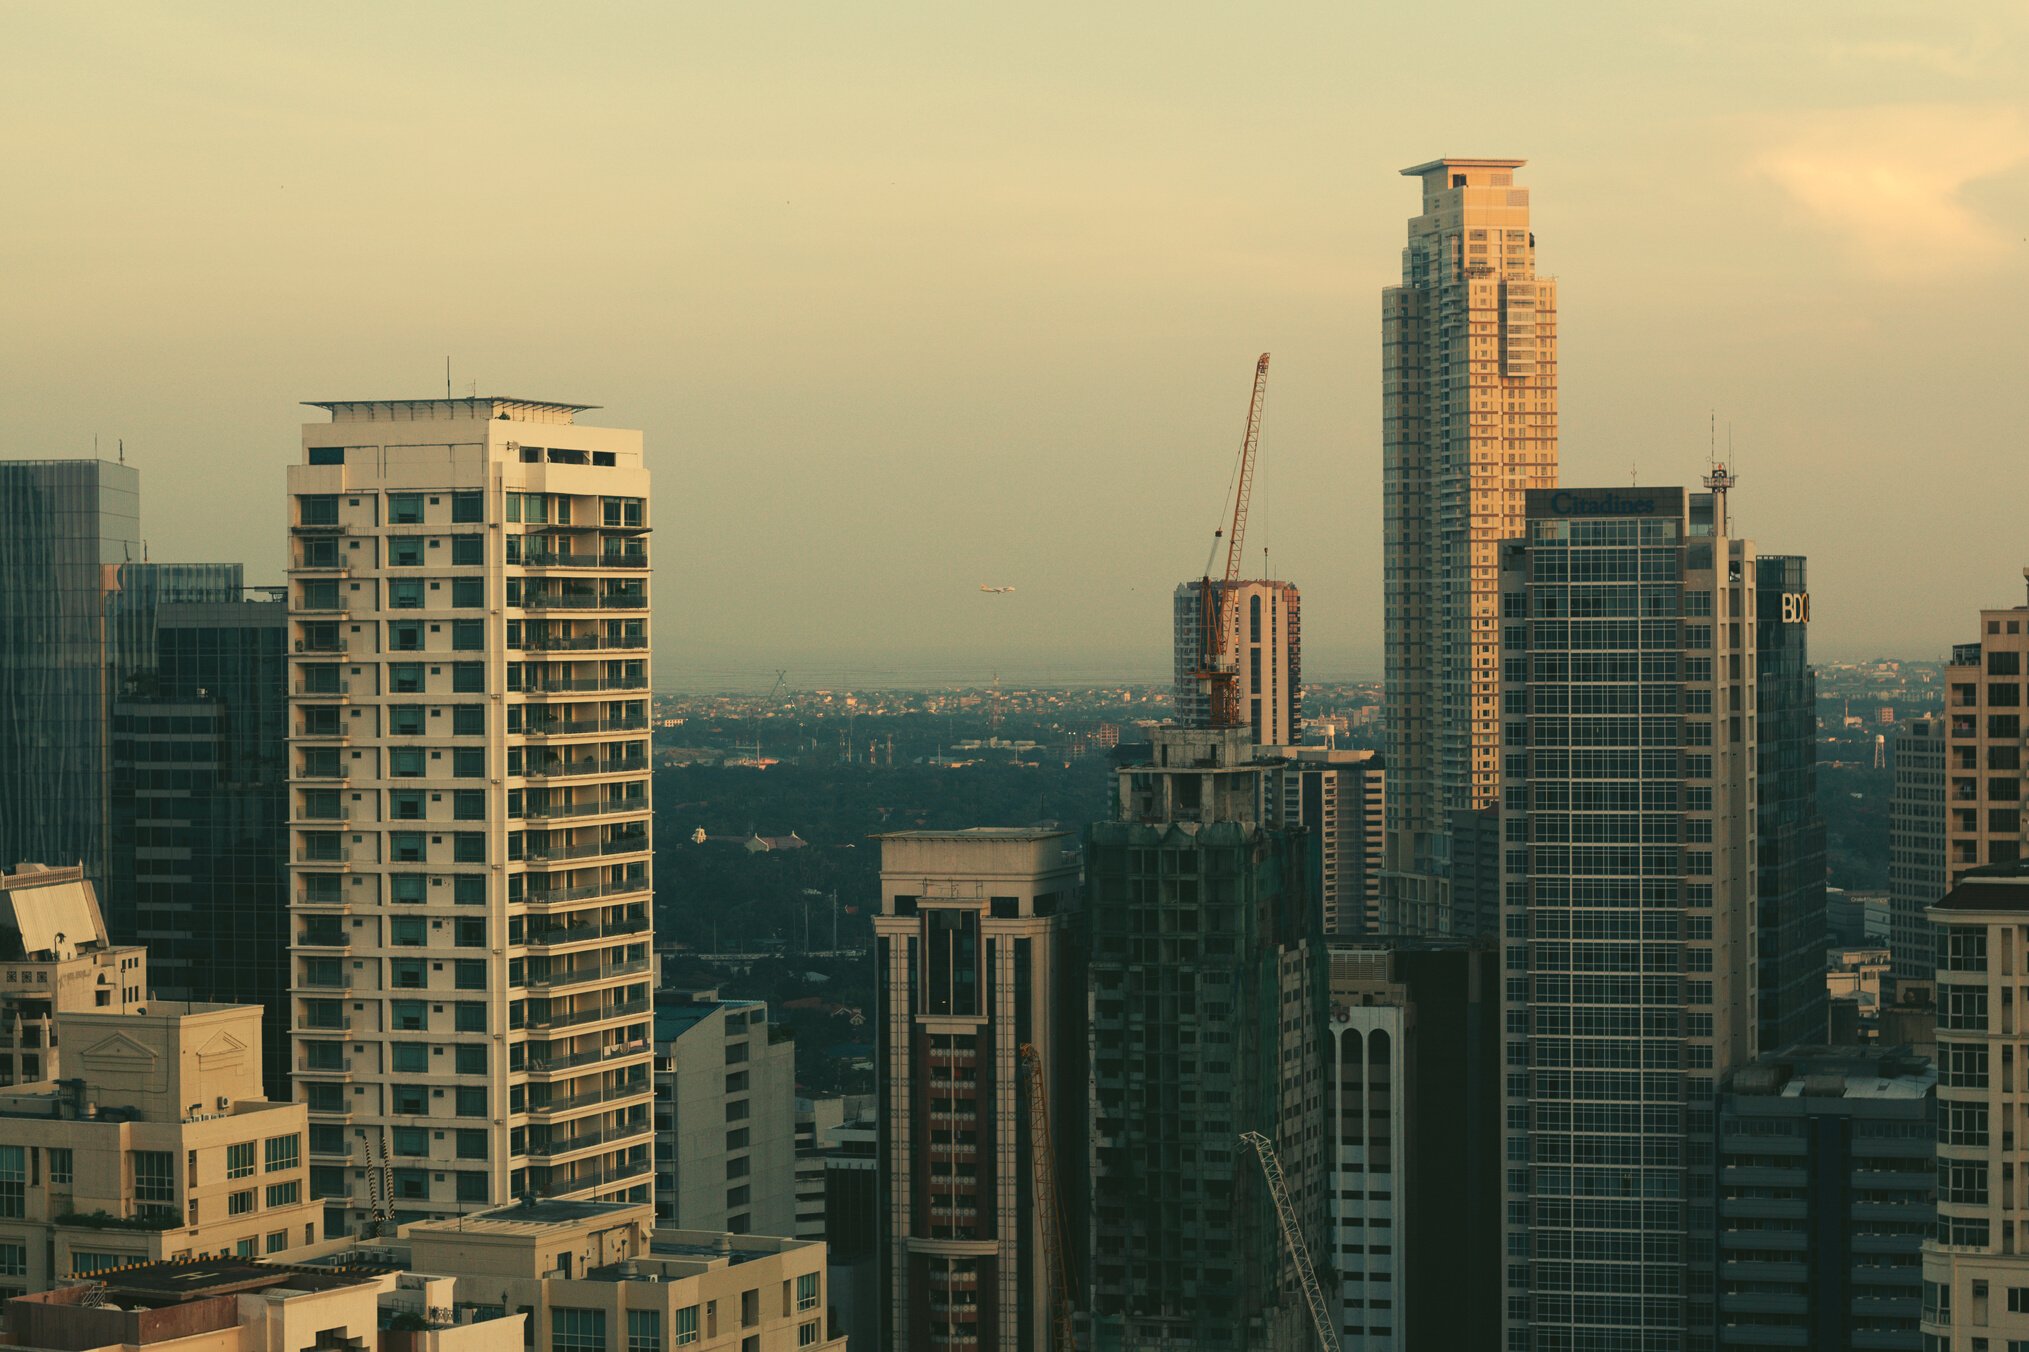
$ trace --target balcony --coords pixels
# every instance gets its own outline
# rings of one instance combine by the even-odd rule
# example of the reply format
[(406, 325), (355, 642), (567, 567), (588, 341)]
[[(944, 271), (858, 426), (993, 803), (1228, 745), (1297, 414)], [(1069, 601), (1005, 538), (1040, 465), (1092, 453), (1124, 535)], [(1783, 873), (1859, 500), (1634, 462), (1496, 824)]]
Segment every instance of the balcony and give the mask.
[(517, 735), (532, 741), (617, 732), (645, 731), (649, 725), (645, 715), (627, 715), (602, 718), (561, 721), (534, 726), (525, 726)]
[(523, 818), (530, 822), (559, 820), (584, 817), (619, 815), (648, 812), (652, 807), (644, 798), (619, 802), (603, 801), (588, 803), (524, 805)]
[(310, 864), (348, 864), (352, 861), (349, 848), (342, 843), (334, 847), (318, 847), (298, 846), (294, 856), (296, 862)]
[(610, 1043), (577, 1052), (554, 1055), (536, 1051), (532, 1045), (527, 1057), (527, 1072), (532, 1075), (551, 1076), (585, 1066), (623, 1058), (648, 1055), (651, 1046), (645, 1039)]
[(562, 973), (552, 973), (540, 978), (531, 975), (524, 983), (529, 991), (555, 991), (647, 972), (651, 965), (647, 958), (610, 964), (595, 965)]
[(564, 1140), (553, 1140), (542, 1146), (531, 1143), (527, 1153), (531, 1159), (556, 1159), (582, 1151), (621, 1142), (641, 1140), (652, 1136), (652, 1128), (647, 1122), (637, 1124), (615, 1125), (575, 1134)]
[(294, 693), (297, 697), (313, 699), (324, 698), (336, 699), (346, 696), (349, 692), (349, 684), (342, 678), (334, 682), (329, 682), (315, 685), (301, 681), (294, 684)]
[(581, 1026), (647, 1012), (653, 1004), (650, 1000), (643, 998), (580, 1010), (564, 1012), (553, 1012), (539, 1016), (531, 1015), (526, 1025), (529, 1031), (548, 1030)]
[(347, 650), (343, 637), (326, 639), (322, 638), (312, 639), (307, 638), (294, 640), (293, 650), (298, 653), (316, 653), (345, 654)]
[(584, 678), (560, 678), (524, 685), (519, 693), (535, 698), (551, 694), (567, 694), (612, 691), (644, 691), (649, 687), (645, 673), (631, 676)]
[(649, 767), (646, 755), (604, 759), (589, 758), (578, 760), (555, 757), (540, 761), (531, 758), (523, 771), (523, 776), (530, 779), (579, 777), (644, 771)]
[(525, 636), (523, 646), (524, 652), (569, 652), (611, 650), (646, 650), (650, 643), (645, 635), (625, 636), (606, 636), (593, 634), (565, 636)]
[(350, 940), (348, 934), (342, 930), (328, 931), (300, 931), (296, 936), (296, 947), (339, 948), (350, 948)]
[(637, 1161), (624, 1161), (587, 1166), (581, 1165), (574, 1169), (541, 1170), (545, 1177), (538, 1181), (532, 1177), (537, 1171), (531, 1170), (531, 1183), (537, 1183), (537, 1189), (543, 1196), (560, 1196), (627, 1181), (649, 1181), (652, 1177), (652, 1163), (646, 1158)]
[(654, 1088), (647, 1080), (636, 1083), (616, 1086), (596, 1086), (566, 1094), (543, 1103), (531, 1103), (527, 1110), (531, 1117), (541, 1117), (574, 1110), (596, 1104), (620, 1104), (636, 1098), (646, 1098), (652, 1094)]
[(546, 907), (608, 897), (641, 895), (650, 892), (650, 881), (644, 878), (602, 882), (577, 886), (529, 890), (520, 901), (531, 907)]
[(528, 948), (537, 949), (564, 946), (594, 940), (631, 936), (648, 932), (650, 923), (644, 918), (606, 924), (595, 923), (556, 925), (541, 930), (531, 926), (526, 940)]
[(644, 569), (649, 565), (645, 554), (628, 555), (608, 554), (580, 551), (531, 550), (524, 550), (519, 562), (522, 567), (532, 569), (566, 568), (583, 569)]

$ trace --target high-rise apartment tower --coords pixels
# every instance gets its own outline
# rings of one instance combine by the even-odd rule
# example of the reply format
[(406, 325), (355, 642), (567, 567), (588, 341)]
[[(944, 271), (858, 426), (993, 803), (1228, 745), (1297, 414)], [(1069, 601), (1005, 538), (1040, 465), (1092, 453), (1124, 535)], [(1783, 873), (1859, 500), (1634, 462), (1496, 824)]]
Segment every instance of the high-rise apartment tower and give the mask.
[[(1234, 672), (1237, 716), (1259, 746), (1295, 743), (1301, 732), (1301, 603), (1299, 589), (1292, 583), (1266, 580), (1212, 581), (1224, 634), (1225, 661)], [(1174, 686), (1178, 720), (1184, 726), (1201, 728), (1211, 726), (1211, 697), (1205, 681), (1195, 675), (1202, 667), (1203, 578), (1180, 584), (1174, 594)]]
[(1486, 863), (1454, 863), (1454, 836), (1464, 830), (1473, 849), (1491, 842), (1458, 819), (1494, 809), (1499, 797), (1501, 724), (1498, 702), (1498, 545), (1523, 533), (1526, 491), (1555, 485), (1557, 473), (1556, 283), (1537, 277), (1528, 190), (1514, 185), (1515, 159), (1445, 158), (1402, 171), (1422, 183), (1422, 212), (1410, 221), (1401, 284), (1383, 292), (1385, 667), (1389, 788), (1384, 908), (1391, 931), (1461, 934), (1489, 929), (1498, 899), (1483, 895), (1495, 869)]
[(1531, 491), (1526, 536), (1503, 549), (1500, 597), (1505, 755), (1502, 798), (1507, 1286), (1505, 1347), (1513, 1352), (1592, 1348), (1709, 1349), (1714, 1322), (1712, 1138), (1716, 1085), (1754, 1052), (1756, 603), (1753, 546), (1726, 537), (1723, 494), (1688, 494), (1678, 487)]
[[(1013, 1352), (1049, 1346), (1055, 1273), (1074, 1266), (1083, 1191), (1083, 986), (1071, 928), (1078, 902), (1079, 863), (1068, 832), (980, 828), (960, 831), (909, 831), (882, 836), (882, 905), (874, 923), (878, 951), (877, 1012), (882, 1346), (901, 1352)], [(1059, 1235), (1047, 1235), (1037, 1201), (1038, 1157), (1046, 1141), (1031, 1109), (1022, 1047), (1034, 1046), (1045, 1084), (1056, 1191), (1064, 1212)], [(1063, 1266), (1049, 1260), (1054, 1243)]]
[(335, 1231), (458, 1213), (528, 1195), (647, 1201), (652, 1191), (647, 476), (638, 432), (576, 425), (577, 404), (487, 398), (324, 402), (332, 420), (303, 428), (303, 462), (289, 469), (293, 994), (298, 1093), (310, 1107), (312, 1180)]

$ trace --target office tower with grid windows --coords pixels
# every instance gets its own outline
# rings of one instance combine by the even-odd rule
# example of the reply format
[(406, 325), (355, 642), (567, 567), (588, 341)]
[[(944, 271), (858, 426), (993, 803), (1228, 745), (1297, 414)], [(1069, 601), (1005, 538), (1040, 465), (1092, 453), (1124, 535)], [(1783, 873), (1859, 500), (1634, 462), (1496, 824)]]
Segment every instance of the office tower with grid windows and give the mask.
[(1319, 918), (1305, 876), (1302, 831), (1273, 823), (1262, 811), (1278, 762), (1243, 729), (1157, 729), (1148, 761), (1120, 768), (1116, 819), (1092, 824), (1084, 837), (1091, 1074), (1089, 1175), (1092, 1191), (1088, 1296), (1094, 1350), (1165, 1346), (1175, 1351), (1293, 1346), (1305, 1318), (1260, 1165), (1238, 1136), (1252, 1130), (1273, 1140), (1309, 1251), (1326, 1266), (1327, 1179), (1322, 1049), (1326, 1031), (1324, 950)]
[(1891, 973), (1898, 984), (1932, 980), (1936, 950), (1925, 913), (1948, 889), (1945, 717), (1925, 714), (1898, 724), (1891, 743), (1892, 789), (1890, 839)]
[(526, 1196), (641, 1201), (652, 1198), (648, 485), (639, 432), (578, 425), (579, 404), (485, 398), (323, 402), (331, 421), (304, 426), (302, 463), (289, 468), (292, 1003), (298, 1094), (310, 1109), (312, 1181), (334, 1232), (388, 1233), (402, 1220), (452, 1215)]
[(1967, 868), (1927, 911), (1935, 942), (1937, 1094), (1937, 1227), (1923, 1246), (1921, 1328), (1925, 1352), (2000, 1352), (2029, 1344), (2029, 1220), (2022, 1219), (2029, 1196), (2029, 1163), (2025, 1163), (2020, 1080), (2029, 1064), (2029, 1020), (2024, 1017), (2023, 973), (2029, 970), (2029, 864), (2020, 858)]
[[(1209, 584), (1215, 589), (1217, 622), (1225, 629), (1221, 646), (1234, 677), (1237, 715), (1258, 745), (1281, 745), (1297, 742), (1302, 729), (1301, 649), (1301, 596), (1293, 583), (1265, 580), (1228, 582), (1213, 578)], [(1173, 597), (1173, 667), (1177, 722), (1188, 727), (1210, 727), (1212, 714), (1210, 692), (1200, 675), (1205, 622), (1202, 600), (1206, 579), (1180, 583)]]
[(1789, 555), (1763, 555), (1756, 558), (1756, 607), (1757, 751), (1755, 756), (1758, 864), (1756, 934), (1758, 1047), (1770, 1051), (1803, 1043), (1823, 1044), (1828, 1038), (1825, 950), (1829, 937), (1825, 906), (1825, 833), (1816, 795), (1816, 678), (1808, 656), (1809, 596), (1805, 558)]
[(1497, 585), (1499, 544), (1523, 533), (1525, 492), (1557, 483), (1557, 310), (1555, 281), (1537, 277), (1528, 190), (1513, 183), (1522, 160), (1453, 157), (1403, 170), (1420, 183), (1422, 211), (1409, 222), (1401, 284), (1382, 293), (1386, 754), (1390, 778), (1384, 905), (1389, 933), (1469, 934), (1491, 931), (1497, 904), (1492, 860), (1458, 859), (1459, 851), (1493, 844), (1469, 819), (1496, 810), (1500, 772)]
[(1752, 544), (1727, 538), (1723, 493), (1690, 494), (1676, 487), (1530, 491), (1526, 536), (1503, 547), (1500, 597), (1505, 758), (1502, 800), (1505, 1086), (1505, 1346), (1512, 1352), (1614, 1346), (1702, 1352), (1714, 1338), (1712, 1132), (1716, 1084), (1754, 1054), (1756, 839), (1756, 575)]
[[(1051, 1313), (1056, 1272), (1074, 1268), (1082, 1219), (1084, 1119), (1083, 983), (1072, 931), (1079, 896), (1079, 863), (1071, 834), (1043, 829), (979, 828), (955, 831), (907, 831), (882, 836), (881, 904), (874, 922), (877, 956), (876, 1018), (881, 1346), (903, 1352), (1020, 1352), (1053, 1344)], [(1062, 1228), (1049, 1236), (1037, 1199), (1038, 1157), (1048, 1139)], [(1044, 1134), (1032, 1111), (1023, 1047), (1034, 1047), (1050, 1121)], [(1054, 1244), (1063, 1266), (1050, 1262)]]

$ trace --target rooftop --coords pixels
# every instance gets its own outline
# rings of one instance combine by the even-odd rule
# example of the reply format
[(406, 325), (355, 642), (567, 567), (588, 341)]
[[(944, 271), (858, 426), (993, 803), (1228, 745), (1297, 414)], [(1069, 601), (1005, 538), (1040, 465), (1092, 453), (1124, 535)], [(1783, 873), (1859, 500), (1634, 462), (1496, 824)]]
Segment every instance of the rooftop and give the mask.
[(873, 838), (879, 840), (920, 840), (925, 841), (952, 840), (956, 841), (971, 840), (1041, 841), (1071, 837), (1073, 833), (1062, 829), (1038, 827), (972, 827), (952, 830), (909, 830), (876, 834)]
[(1470, 157), (1444, 157), (1439, 159), (1403, 169), (1399, 172), (1404, 176), (1420, 177), (1429, 173), (1449, 168), (1472, 168), (1511, 169), (1521, 167), (1527, 163), (1526, 159)]
[(1925, 1099), (1936, 1086), (1937, 1072), (1933, 1060), (1907, 1046), (1883, 1048), (1850, 1046), (1796, 1046), (1762, 1057), (1735, 1072), (1729, 1086), (1733, 1094), (1758, 1097), (1917, 1100)]
[(1930, 910), (1952, 912), (2029, 912), (2029, 858), (1975, 868), (1961, 875), (1957, 884), (1942, 898), (1931, 905)]
[(417, 399), (304, 401), (305, 406), (321, 408), (331, 413), (334, 421), (410, 421), (454, 418), (521, 419), (534, 414), (537, 421), (569, 422), (576, 413), (595, 409), (601, 406), (503, 396), (474, 396), (461, 398), (426, 397)]
[(106, 1299), (113, 1304), (158, 1306), (241, 1292), (279, 1287), (308, 1291), (359, 1285), (372, 1280), (373, 1271), (301, 1267), (234, 1257), (215, 1257), (154, 1262), (100, 1272), (93, 1275), (106, 1284)]
[(519, 1202), (458, 1217), (417, 1221), (405, 1228), (410, 1233), (440, 1234), (447, 1231), (473, 1235), (525, 1235), (538, 1234), (552, 1227), (574, 1225), (589, 1221), (621, 1218), (642, 1211), (642, 1203), (574, 1201), (539, 1199)]

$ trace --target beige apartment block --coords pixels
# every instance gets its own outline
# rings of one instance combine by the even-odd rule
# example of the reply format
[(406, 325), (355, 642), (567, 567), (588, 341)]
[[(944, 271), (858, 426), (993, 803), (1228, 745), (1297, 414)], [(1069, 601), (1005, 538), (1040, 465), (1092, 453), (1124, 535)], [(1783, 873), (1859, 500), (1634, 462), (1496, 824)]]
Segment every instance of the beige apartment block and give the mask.
[(2024, 681), (2029, 678), (2029, 607), (1981, 611), (1979, 640), (1955, 645), (1946, 677), (1945, 740), (1946, 880), (1957, 880), (1967, 869), (2024, 858), (2025, 720)]
[(262, 1011), (259, 1007), (153, 1002), (123, 1013), (72, 1011), (56, 1016), (72, 1077), (0, 1091), (0, 1295), (41, 1291), (67, 1278), (153, 1260), (206, 1254), (293, 1255), (316, 1243), (320, 1209), (309, 1196), (304, 1146), (307, 1123), (303, 1105), (264, 1100), (260, 1061)]
[(580, 404), (485, 398), (321, 402), (331, 421), (304, 426), (301, 463), (289, 469), (293, 987), (296, 1082), (311, 1115), (312, 1182), (334, 1232), (390, 1233), (399, 1221), (466, 1212), (526, 1195), (647, 1200), (652, 1192), (648, 478), (638, 432), (577, 425)]
[(95, 889), (78, 866), (56, 868), (24, 862), (11, 874), (0, 875), (0, 1085), (35, 1082), (60, 1075), (55, 1014), (72, 1011), (122, 1012), (141, 1003), (147, 996), (147, 955), (144, 947), (110, 945)]
[(1455, 867), (1453, 840), (1461, 815), (1491, 810), (1498, 803), (1500, 770), (1498, 545), (1523, 534), (1526, 491), (1556, 485), (1557, 439), (1556, 283), (1536, 275), (1528, 189), (1513, 183), (1523, 160), (1449, 157), (1403, 170), (1422, 184), (1422, 212), (1409, 222), (1402, 283), (1383, 292), (1385, 668), (1389, 784), (1384, 902), (1390, 929), (1440, 935), (1481, 929), (1493, 918), (1493, 898), (1452, 898), (1455, 871), (1492, 877), (1485, 864)]
[(655, 1228), (651, 1204), (538, 1201), (406, 1226), (396, 1244), (354, 1255), (419, 1275), (452, 1279), (449, 1302), (438, 1301), (435, 1312), (442, 1325), (526, 1314), (533, 1352), (632, 1352), (689, 1349), (701, 1352), (843, 1352), (845, 1339), (829, 1336), (825, 1246), (822, 1242)]
[(2029, 898), (2029, 871), (2019, 859), (1966, 871), (1927, 913), (1936, 937), (1937, 1153), (1937, 1221), (1935, 1233), (1923, 1246), (1923, 1346), (1936, 1352), (2001, 1352), (2029, 1342), (2029, 1187), (2020, 1141), (2026, 1129), (2021, 1096), (2029, 1066)]
[[(1294, 583), (1261, 579), (1230, 582), (1214, 579), (1225, 667), (1234, 674), (1238, 718), (1258, 746), (1295, 743), (1302, 729), (1301, 626), (1301, 595)], [(1212, 714), (1210, 689), (1198, 674), (1203, 664), (1203, 578), (1178, 585), (1173, 598), (1173, 657), (1174, 691), (1178, 722), (1187, 727), (1209, 727)]]

